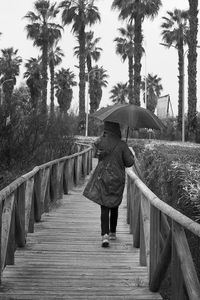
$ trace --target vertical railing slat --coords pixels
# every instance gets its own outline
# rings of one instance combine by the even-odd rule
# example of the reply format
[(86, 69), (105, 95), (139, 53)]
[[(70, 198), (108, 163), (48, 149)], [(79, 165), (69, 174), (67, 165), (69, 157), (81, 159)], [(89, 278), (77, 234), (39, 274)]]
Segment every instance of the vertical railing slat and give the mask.
[(151, 282), (152, 278), (153, 275), (156, 268), (157, 263), (158, 263), (160, 252), (160, 212), (158, 209), (151, 205), (150, 208), (150, 263), (149, 278), (149, 282)]
[(1, 242), (2, 240), (1, 249), (1, 264), (2, 270), (4, 269), (6, 261), (6, 257), (8, 244), (10, 230), (11, 224), (12, 213), (14, 205), (14, 199), (15, 201), (14, 193), (13, 193), (10, 195), (5, 199), (3, 208), (2, 213), (2, 237)]

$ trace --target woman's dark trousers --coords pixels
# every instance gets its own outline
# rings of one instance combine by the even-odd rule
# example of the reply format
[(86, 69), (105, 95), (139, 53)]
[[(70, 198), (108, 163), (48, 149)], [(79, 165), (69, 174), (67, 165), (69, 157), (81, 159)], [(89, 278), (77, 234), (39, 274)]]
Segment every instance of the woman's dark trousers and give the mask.
[(110, 232), (115, 233), (116, 231), (118, 216), (118, 207), (110, 208), (103, 206), (101, 206), (101, 235), (109, 234)]

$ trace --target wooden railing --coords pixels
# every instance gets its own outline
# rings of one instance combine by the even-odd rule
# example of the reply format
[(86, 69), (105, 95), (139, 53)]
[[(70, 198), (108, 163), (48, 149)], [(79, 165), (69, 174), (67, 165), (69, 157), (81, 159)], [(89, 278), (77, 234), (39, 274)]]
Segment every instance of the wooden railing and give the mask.
[(187, 299), (200, 300), (200, 286), (184, 229), (188, 230), (198, 238), (200, 237), (200, 225), (165, 203), (158, 198), (145, 184), (140, 178), (141, 174), (137, 173), (138, 168), (127, 168), (127, 223), (130, 224), (130, 231), (133, 235), (133, 246), (140, 249), (140, 264), (148, 267), (149, 283), (150, 290), (154, 292), (158, 292), (171, 262), (171, 300), (183, 300)]
[(1, 262), (1, 274), (6, 265), (10, 265), (14, 264), (14, 254), (17, 247), (24, 247), (26, 243), (26, 237), (28, 232), (34, 232), (34, 223), (40, 221), (43, 212), (48, 212), (51, 206), (56, 200), (61, 198), (63, 194), (67, 194), (72, 187), (80, 182), (81, 177), (88, 175), (92, 168), (92, 146), (81, 144), (76, 144), (77, 153), (69, 156), (63, 157), (36, 167), (30, 172), (22, 176), (0, 191), (0, 231), (1, 235), (0, 240)]

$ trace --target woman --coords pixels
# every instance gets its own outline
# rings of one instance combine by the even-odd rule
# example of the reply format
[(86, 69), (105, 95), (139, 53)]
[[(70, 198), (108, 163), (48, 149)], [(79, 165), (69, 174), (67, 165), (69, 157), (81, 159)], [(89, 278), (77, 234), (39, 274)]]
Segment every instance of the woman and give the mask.
[(103, 136), (99, 138), (95, 145), (99, 162), (83, 193), (84, 196), (97, 203), (101, 206), (101, 225), (102, 247), (109, 247), (109, 239), (116, 239), (116, 231), (118, 216), (118, 208), (121, 203), (125, 184), (125, 167), (131, 167), (134, 163), (134, 157), (132, 153), (125, 142), (121, 140), (121, 133), (119, 123), (105, 121), (104, 124), (104, 131)]

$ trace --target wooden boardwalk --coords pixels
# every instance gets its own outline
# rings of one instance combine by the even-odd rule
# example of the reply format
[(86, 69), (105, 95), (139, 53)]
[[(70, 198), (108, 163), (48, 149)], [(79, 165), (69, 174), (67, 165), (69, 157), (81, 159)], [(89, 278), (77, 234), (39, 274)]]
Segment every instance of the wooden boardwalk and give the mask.
[(110, 247), (105, 249), (101, 247), (100, 226), (100, 208), (82, 196), (83, 184), (72, 190), (69, 195), (65, 195), (54, 209), (43, 215), (42, 222), (35, 224), (35, 232), (28, 235), (26, 247), (16, 251), (15, 258), (15, 265), (11, 266), (7, 266), (3, 273), (2, 284), (0, 290), (0, 299), (5, 300), (23, 299), (42, 300), (53, 299), (57, 300), (62, 299), (130, 299), (135, 300), (162, 299), (160, 295), (156, 293), (151, 293), (148, 288), (147, 268), (139, 266), (139, 250), (132, 247), (132, 240), (126, 220), (126, 202), (125, 198), (119, 210), (118, 237), (116, 241), (112, 241)]

